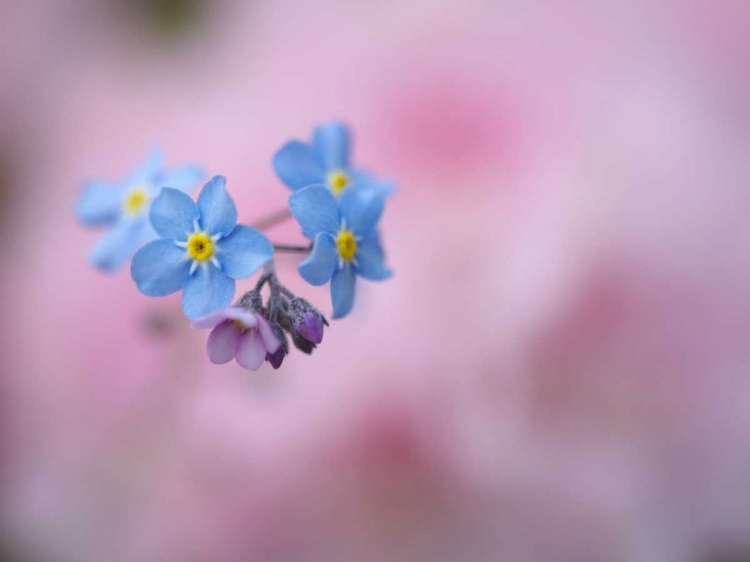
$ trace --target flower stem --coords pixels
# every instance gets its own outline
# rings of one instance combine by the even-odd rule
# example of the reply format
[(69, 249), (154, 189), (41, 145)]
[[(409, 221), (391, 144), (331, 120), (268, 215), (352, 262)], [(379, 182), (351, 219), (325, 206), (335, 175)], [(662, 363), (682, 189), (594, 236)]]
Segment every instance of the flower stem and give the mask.
[(296, 245), (274, 244), (273, 246), (275, 251), (281, 252), (296, 253), (308, 253), (311, 249), (311, 245), (307, 245), (303, 246)]
[(291, 214), (288, 208), (285, 208), (263, 218), (254, 223), (252, 226), (258, 230), (264, 230), (281, 222), (291, 217)]

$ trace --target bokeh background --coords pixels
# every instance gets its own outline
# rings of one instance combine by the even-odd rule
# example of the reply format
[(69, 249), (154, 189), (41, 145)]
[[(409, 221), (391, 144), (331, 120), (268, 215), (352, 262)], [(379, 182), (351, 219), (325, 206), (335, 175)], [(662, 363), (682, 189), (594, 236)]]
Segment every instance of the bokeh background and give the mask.
[[(750, 3), (742, 0), (582, 1), (441, 0), (0, 0), (0, 285), (4, 317), (0, 334), (0, 555), (3, 562), (58, 561), (571, 561), (738, 562), (750, 560), (750, 98)], [(204, 352), (206, 334), (189, 330), (176, 298), (149, 299), (138, 294), (126, 271), (110, 277), (87, 266), (87, 253), (99, 234), (75, 224), (72, 208), (83, 179), (121, 179), (156, 144), (166, 148), (170, 165), (193, 160), (226, 177), (243, 219), (249, 223), (284, 206), (288, 192), (273, 175), (269, 158), (289, 137), (307, 138), (314, 123), (343, 118), (355, 131), (355, 162), (399, 183), (382, 222), (392, 281), (361, 285), (353, 316), (332, 326), (312, 358), (294, 352), (279, 371), (210, 366)], [(293, 255), (279, 257), (282, 279), (330, 312), (328, 294), (299, 282)], [(268, 232), (279, 243), (301, 240), (293, 223)]]

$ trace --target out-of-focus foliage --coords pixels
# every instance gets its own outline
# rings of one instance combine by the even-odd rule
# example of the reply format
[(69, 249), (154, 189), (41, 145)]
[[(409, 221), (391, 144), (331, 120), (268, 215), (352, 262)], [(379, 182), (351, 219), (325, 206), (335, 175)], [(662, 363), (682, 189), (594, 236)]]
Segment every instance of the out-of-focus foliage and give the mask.
[(151, 30), (154, 34), (167, 39), (171, 37), (189, 33), (199, 27), (210, 14), (213, 2), (209, 0), (118, 0), (135, 20)]

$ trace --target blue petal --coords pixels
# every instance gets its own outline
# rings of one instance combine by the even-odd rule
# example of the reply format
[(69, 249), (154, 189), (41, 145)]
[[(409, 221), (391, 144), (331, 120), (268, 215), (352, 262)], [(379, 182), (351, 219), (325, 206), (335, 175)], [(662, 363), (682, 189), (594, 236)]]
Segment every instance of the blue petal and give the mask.
[(194, 189), (197, 185), (205, 176), (205, 171), (199, 166), (190, 164), (177, 167), (159, 175), (157, 187), (170, 187), (188, 193)]
[(90, 263), (100, 269), (111, 272), (117, 271), (138, 248), (156, 237), (156, 235), (144, 219), (122, 219), (108, 230), (94, 247), (90, 255)]
[(364, 278), (377, 281), (386, 279), (392, 276), (392, 271), (384, 266), (384, 254), (382, 249), (377, 231), (373, 231), (361, 241), (358, 245), (355, 257), (357, 261), (357, 273)]
[(391, 196), (396, 190), (395, 182), (393, 180), (385, 179), (380, 179), (367, 172), (360, 170), (351, 170), (349, 174), (352, 181), (352, 185), (356, 185), (373, 189), (380, 195), (385, 198)]
[(151, 184), (154, 179), (164, 166), (164, 151), (160, 148), (153, 148), (144, 162), (135, 169), (126, 182), (127, 187), (132, 187), (147, 184)]
[(210, 314), (224, 308), (230, 304), (235, 291), (235, 281), (225, 275), (210, 263), (204, 262), (188, 279), (182, 295), (182, 302), (183, 310), (188, 319), (193, 319)]
[(342, 215), (346, 222), (347, 228), (356, 234), (362, 236), (369, 234), (375, 227), (383, 211), (384, 199), (373, 190), (356, 186), (352, 186), (344, 190), (339, 200), (339, 206)]
[(217, 234), (227, 235), (231, 233), (237, 222), (237, 211), (233, 201), (226, 191), (226, 177), (216, 175), (203, 188), (199, 196), (197, 203), (201, 216), (200, 220), (203, 230), (212, 235)]
[(325, 180), (325, 171), (321, 161), (310, 146), (297, 140), (293, 140), (284, 145), (273, 157), (273, 167), (280, 180), (289, 187), (296, 190), (315, 184), (322, 184)]
[(93, 226), (113, 223), (121, 213), (125, 189), (119, 186), (96, 181), (86, 182), (80, 193), (77, 201), (75, 210), (77, 218), (82, 223)]
[(350, 135), (349, 131), (345, 125), (341, 123), (329, 123), (315, 128), (313, 135), (313, 146), (317, 156), (323, 163), (326, 169), (344, 169), (348, 167), (349, 157)]
[(336, 319), (345, 317), (351, 310), (354, 300), (356, 275), (352, 266), (347, 264), (344, 268), (336, 271), (333, 275), (331, 282), (331, 294), (333, 306), (333, 313), (332, 318)]
[(230, 235), (217, 241), (218, 252), (217, 257), (223, 273), (228, 276), (235, 279), (245, 279), (251, 275), (264, 264), (272, 259), (274, 251), (273, 246), (266, 236), (257, 230), (243, 225), (238, 225)]
[(148, 296), (157, 297), (169, 295), (181, 289), (187, 282), (192, 261), (188, 257), (185, 250), (178, 248), (172, 240), (160, 239), (149, 243), (139, 250), (133, 257), (131, 264), (131, 276), (142, 293)]
[(161, 237), (176, 240), (185, 241), (194, 231), (194, 223), (200, 217), (198, 208), (191, 198), (183, 192), (170, 188), (164, 188), (156, 199), (152, 203), (149, 215), (152, 226)]
[(319, 232), (336, 233), (340, 227), (340, 216), (337, 204), (331, 192), (323, 186), (310, 186), (293, 193), (289, 199), (290, 211), (302, 228), (303, 234), (312, 240)]
[(313, 248), (311, 253), (298, 267), (300, 275), (309, 283), (316, 286), (322, 285), (330, 280), (335, 270), (338, 259), (338, 254), (335, 241), (330, 234), (321, 232), (316, 236)]

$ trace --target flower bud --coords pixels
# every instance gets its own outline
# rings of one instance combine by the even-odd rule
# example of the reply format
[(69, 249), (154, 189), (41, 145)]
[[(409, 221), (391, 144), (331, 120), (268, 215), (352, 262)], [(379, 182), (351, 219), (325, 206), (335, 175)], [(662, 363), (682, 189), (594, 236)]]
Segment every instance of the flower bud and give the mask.
[(312, 342), (300, 335), (297, 331), (293, 331), (291, 335), (292, 335), (292, 340), (294, 344), (298, 349), (304, 353), (309, 354), (316, 348), (316, 344)]
[(280, 325), (276, 323), (271, 323), (270, 325), (275, 335), (281, 342), (281, 344), (274, 353), (267, 353), (266, 357), (266, 361), (268, 361), (274, 369), (278, 369), (282, 363), (289, 350), (287, 337)]
[(322, 314), (305, 300), (300, 298), (294, 298), (291, 303), (291, 312), (293, 320), (294, 331), (303, 338), (314, 344), (321, 344), (323, 337), (324, 325), (328, 325), (328, 323)]

